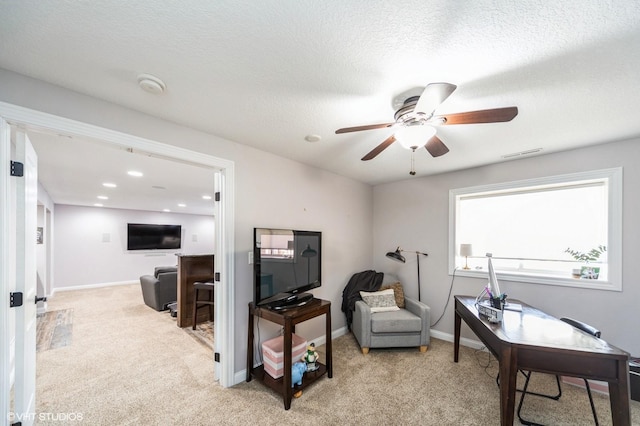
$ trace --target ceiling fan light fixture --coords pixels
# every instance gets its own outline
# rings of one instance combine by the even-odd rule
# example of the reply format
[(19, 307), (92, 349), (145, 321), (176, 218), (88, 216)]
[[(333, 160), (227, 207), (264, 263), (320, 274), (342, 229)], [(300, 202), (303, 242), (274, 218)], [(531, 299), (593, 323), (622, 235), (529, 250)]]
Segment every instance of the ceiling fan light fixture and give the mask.
[(396, 131), (394, 135), (397, 141), (406, 149), (413, 150), (423, 147), (436, 132), (436, 129), (428, 125), (412, 125), (410, 126), (402, 126)]

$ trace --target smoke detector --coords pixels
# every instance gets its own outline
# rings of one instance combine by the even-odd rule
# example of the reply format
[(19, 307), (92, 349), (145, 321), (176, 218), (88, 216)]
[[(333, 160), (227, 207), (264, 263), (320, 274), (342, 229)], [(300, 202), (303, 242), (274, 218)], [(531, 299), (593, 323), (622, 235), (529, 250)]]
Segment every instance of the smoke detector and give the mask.
[(150, 93), (158, 94), (162, 94), (166, 88), (165, 83), (159, 78), (149, 74), (140, 74), (138, 77), (138, 83), (141, 88), (146, 91)]

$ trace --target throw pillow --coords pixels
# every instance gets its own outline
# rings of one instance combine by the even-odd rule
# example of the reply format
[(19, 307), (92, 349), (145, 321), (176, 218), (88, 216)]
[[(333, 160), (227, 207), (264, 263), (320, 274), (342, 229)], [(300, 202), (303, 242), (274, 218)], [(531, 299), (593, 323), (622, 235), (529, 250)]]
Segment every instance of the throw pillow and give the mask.
[(400, 282), (397, 282), (392, 284), (386, 285), (381, 287), (380, 290), (393, 289), (395, 298), (396, 304), (399, 308), (405, 308), (405, 298), (402, 285)]
[(388, 289), (382, 291), (372, 292), (368, 292), (360, 291), (360, 294), (363, 300), (370, 308), (372, 313), (379, 312), (383, 312), (399, 310), (400, 308), (396, 305), (394, 293), (393, 289)]

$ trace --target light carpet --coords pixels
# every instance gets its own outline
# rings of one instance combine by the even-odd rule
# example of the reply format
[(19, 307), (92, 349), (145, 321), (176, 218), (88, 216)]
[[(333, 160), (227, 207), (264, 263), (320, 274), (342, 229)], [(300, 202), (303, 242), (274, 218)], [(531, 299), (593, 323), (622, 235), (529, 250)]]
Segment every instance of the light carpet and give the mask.
[[(255, 380), (224, 389), (214, 381), (212, 351), (177, 326), (168, 313), (155, 311), (143, 304), (139, 286), (132, 285), (58, 293), (48, 302), (51, 310), (73, 309), (73, 337), (71, 345), (37, 353), (37, 413), (74, 413), (83, 419), (73, 424), (108, 425), (271, 425), (294, 424), (353, 425), (359, 424), (412, 425), (499, 425), (499, 391), (496, 385), (497, 363), (489, 354), (462, 347), (459, 363), (453, 363), (453, 344), (433, 338), (428, 352), (422, 353), (415, 349), (373, 350), (364, 357), (351, 333), (334, 340), (334, 377), (321, 379), (305, 390), (301, 397), (293, 400), (290, 410), (284, 411), (282, 398)], [(593, 425), (586, 391), (564, 384), (562, 398), (558, 402), (528, 396), (525, 409), (526, 416), (545, 424), (560, 425)], [(594, 395), (601, 425), (612, 424), (607, 396)], [(550, 389), (549, 375), (537, 374), (536, 389)], [(632, 401), (632, 416), (635, 425), (640, 423), (640, 403)], [(236, 341), (246, 342), (246, 330), (237, 334)], [(62, 424), (57, 421), (38, 421), (38, 424)], [(324, 345), (317, 349), (324, 360)]]

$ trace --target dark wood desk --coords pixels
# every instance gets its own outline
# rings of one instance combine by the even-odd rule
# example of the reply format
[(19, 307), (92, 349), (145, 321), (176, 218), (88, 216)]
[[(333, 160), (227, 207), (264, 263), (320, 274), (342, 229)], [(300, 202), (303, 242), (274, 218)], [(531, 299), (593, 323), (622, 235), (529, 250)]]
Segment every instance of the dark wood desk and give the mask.
[[(304, 389), (326, 373), (329, 378), (333, 377), (332, 361), (331, 315), (331, 302), (315, 298), (304, 306), (280, 311), (271, 310), (266, 308), (255, 307), (253, 303), (249, 303), (248, 337), (246, 381), (250, 382), (253, 377), (283, 396), (285, 410), (290, 409), (293, 392), (291, 375), (293, 362), (292, 357), (292, 335), (295, 331), (295, 325), (324, 314), (326, 327), (325, 360), (326, 365), (319, 363), (318, 371), (305, 372), (301, 386), (296, 386), (296, 391)], [(260, 317), (280, 325), (284, 327), (284, 363), (283, 377), (276, 379), (265, 373), (263, 364), (253, 368), (254, 348), (254, 317)]]
[(510, 302), (522, 304), (522, 312), (504, 310), (503, 322), (494, 324), (479, 315), (475, 305), (475, 297), (467, 296), (455, 296), (455, 324), (454, 361), (458, 363), (461, 322), (462, 318), (499, 361), (500, 387), (500, 412), (501, 424), (511, 426), (514, 420), (514, 412), (516, 388), (516, 376), (519, 369), (599, 380), (608, 382), (613, 425), (630, 426), (630, 402), (628, 353), (600, 339), (578, 330), (570, 325), (522, 302), (515, 300)]

